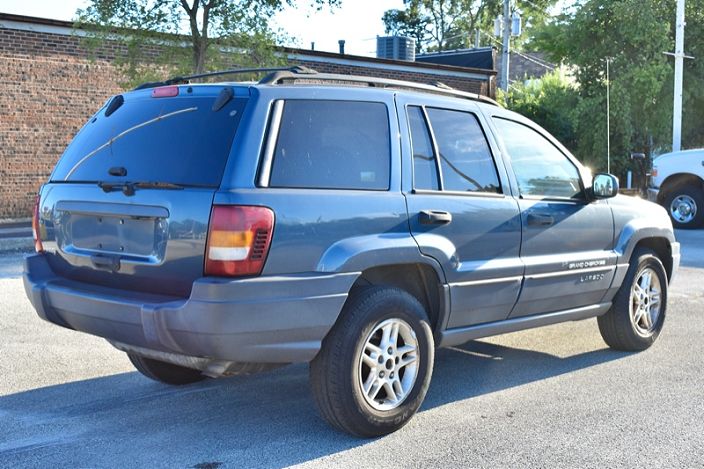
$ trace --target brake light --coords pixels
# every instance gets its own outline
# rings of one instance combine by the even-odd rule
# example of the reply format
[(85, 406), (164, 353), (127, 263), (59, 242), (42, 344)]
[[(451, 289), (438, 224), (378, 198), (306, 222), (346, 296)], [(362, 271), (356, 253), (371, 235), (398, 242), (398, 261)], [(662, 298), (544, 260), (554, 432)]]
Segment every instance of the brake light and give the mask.
[(152, 89), (152, 98), (170, 97), (174, 97), (179, 94), (179, 90), (178, 86), (163, 86)]
[(34, 243), (35, 251), (39, 253), (44, 251), (41, 239), (39, 224), (40, 197), (40, 195), (37, 195), (34, 207), (32, 221), (32, 228)]
[(206, 251), (205, 267), (204, 271), (205, 275), (224, 276), (260, 275), (268, 253), (274, 225), (274, 214), (272, 210), (265, 207), (251, 206), (214, 206), (211, 215)]

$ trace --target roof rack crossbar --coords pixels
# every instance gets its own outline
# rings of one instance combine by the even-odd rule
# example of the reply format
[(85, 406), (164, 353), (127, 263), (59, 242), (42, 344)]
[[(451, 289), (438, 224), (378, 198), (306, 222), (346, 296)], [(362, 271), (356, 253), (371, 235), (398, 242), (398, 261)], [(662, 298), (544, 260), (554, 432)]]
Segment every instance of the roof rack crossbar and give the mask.
[(134, 89), (136, 90), (178, 84), (189, 84), (190, 80), (218, 76), (234, 74), (257, 73), (285, 72), (291, 74), (314, 74), (318, 72), (307, 67), (299, 66), (292, 67), (248, 68), (233, 69), (209, 72), (185, 76), (176, 76), (160, 82), (149, 82), (141, 84)]
[(289, 84), (293, 84), (297, 81), (301, 82), (306, 81), (309, 83), (326, 82), (337, 82), (356, 83), (371, 87), (405, 89), (422, 91), (479, 101), (498, 106), (496, 101), (488, 97), (474, 93), (466, 92), (455, 89), (441, 82), (435, 82), (428, 84), (398, 80), (364, 76), (336, 74), (320, 73), (313, 74), (308, 76), (288, 70), (283, 70), (268, 75), (258, 82), (261, 84), (270, 85)]

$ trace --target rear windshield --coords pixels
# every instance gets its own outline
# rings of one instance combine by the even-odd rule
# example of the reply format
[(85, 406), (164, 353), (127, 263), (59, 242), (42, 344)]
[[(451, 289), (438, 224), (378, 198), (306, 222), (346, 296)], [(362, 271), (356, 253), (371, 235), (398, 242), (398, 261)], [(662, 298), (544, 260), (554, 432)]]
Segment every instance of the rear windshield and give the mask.
[(103, 109), (89, 122), (73, 140), (60, 159), (52, 176), (52, 182), (68, 181), (77, 182), (161, 182), (185, 185), (204, 186), (219, 186), (235, 132), (247, 99), (235, 98), (217, 111), (212, 110), (216, 97), (190, 97), (125, 99), (124, 104), (107, 117)]

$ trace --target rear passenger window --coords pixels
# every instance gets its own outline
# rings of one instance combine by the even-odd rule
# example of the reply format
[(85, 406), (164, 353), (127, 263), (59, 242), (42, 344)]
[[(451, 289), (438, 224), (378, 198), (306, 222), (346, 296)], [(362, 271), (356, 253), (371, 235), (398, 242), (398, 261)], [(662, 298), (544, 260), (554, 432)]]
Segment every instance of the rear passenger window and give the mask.
[(390, 169), (390, 135), (387, 109), (384, 103), (316, 100), (290, 100), (285, 103), (271, 170), (270, 187), (340, 189), (388, 190)]
[(437, 169), (433, 148), (424, 116), (421, 108), (413, 106), (408, 108), (408, 115), (411, 138), (413, 157), (414, 183), (413, 184), (414, 189), (435, 190), (439, 189)]
[(500, 193), (500, 185), (496, 168), (487, 142), (477, 118), (472, 113), (457, 111), (428, 108), (427, 111), (438, 148), (442, 182), (444, 190), (451, 191)]

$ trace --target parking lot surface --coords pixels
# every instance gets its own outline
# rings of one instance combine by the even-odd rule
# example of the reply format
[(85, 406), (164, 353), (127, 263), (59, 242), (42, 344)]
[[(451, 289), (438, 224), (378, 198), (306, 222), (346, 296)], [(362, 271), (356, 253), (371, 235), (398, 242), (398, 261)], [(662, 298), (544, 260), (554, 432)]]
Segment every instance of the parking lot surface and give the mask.
[(284, 466), (423, 467), (526, 467), (703, 467), (704, 447), (704, 231), (677, 231), (683, 253), (683, 265), (671, 288), (664, 332), (652, 348), (642, 353), (615, 352), (605, 347), (593, 319), (485, 339), (438, 352), (430, 391), (419, 414), (402, 430), (380, 439), (360, 440), (332, 430), (318, 417), (309, 391), (307, 366), (296, 365), (260, 375), (214, 380), (184, 387), (170, 387), (150, 381), (134, 371), (125, 355), (101, 339), (55, 327), (38, 319), (25, 297), (20, 276), (21, 253), (0, 255), (0, 467), (280, 467)]

